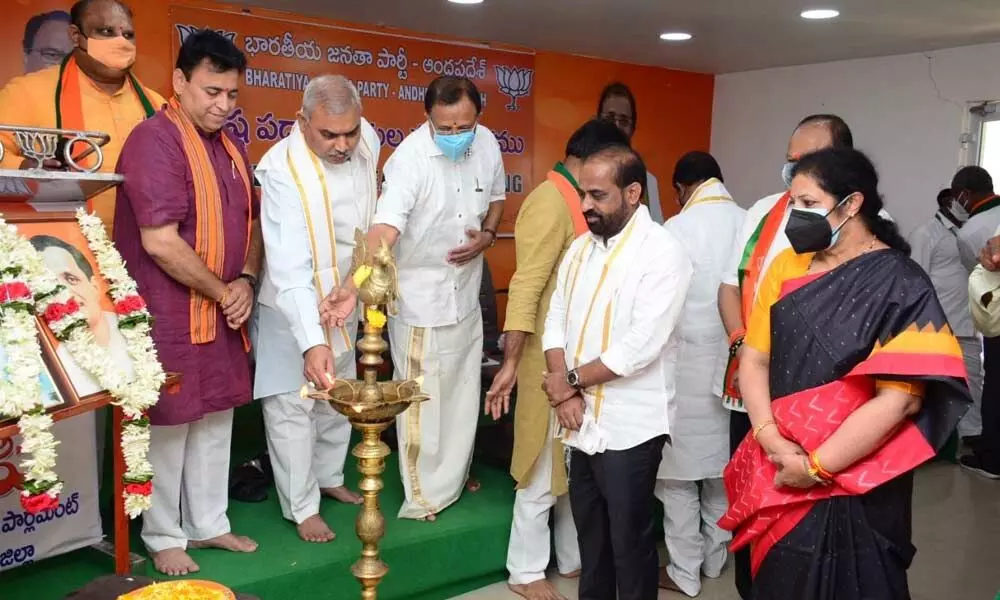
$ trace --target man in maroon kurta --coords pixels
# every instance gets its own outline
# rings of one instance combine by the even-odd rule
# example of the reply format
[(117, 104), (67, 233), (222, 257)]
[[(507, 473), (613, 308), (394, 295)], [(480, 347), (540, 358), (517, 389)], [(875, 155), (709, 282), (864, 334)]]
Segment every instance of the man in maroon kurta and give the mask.
[(142, 536), (158, 570), (169, 575), (182, 575), (200, 570), (185, 549), (209, 547), (239, 552), (254, 552), (257, 543), (232, 533), (226, 513), (233, 408), (251, 400), (251, 388), (244, 326), (253, 305), (253, 289), (260, 262), (259, 200), (253, 190), (251, 170), (244, 150), (223, 128), (226, 116), (232, 111), (246, 58), (228, 39), (210, 30), (190, 35), (180, 50), (173, 81), (175, 96), (164, 109), (131, 131), (117, 167), (126, 180), (119, 190), (115, 218), (115, 241), (155, 318), (152, 335), (165, 370), (183, 374), (179, 390), (165, 392), (149, 414), (152, 426), (149, 459), (155, 471), (151, 509), (144, 516)]

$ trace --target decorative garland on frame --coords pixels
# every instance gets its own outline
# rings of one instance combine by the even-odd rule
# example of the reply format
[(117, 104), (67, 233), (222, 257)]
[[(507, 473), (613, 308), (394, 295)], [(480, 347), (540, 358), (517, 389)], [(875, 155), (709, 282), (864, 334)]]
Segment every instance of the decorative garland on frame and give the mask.
[(96, 356), (82, 344), (69, 340), (71, 354), (115, 399), (113, 403), (123, 408), (122, 433), (122, 451), (126, 466), (124, 481), (125, 487), (124, 496), (125, 510), (132, 519), (151, 507), (153, 469), (147, 458), (150, 440), (149, 423), (146, 411), (156, 404), (166, 378), (150, 335), (152, 318), (118, 251), (108, 237), (100, 219), (79, 209), (76, 216), (89, 247), (96, 259), (99, 270), (107, 282), (118, 320), (118, 328), (126, 342), (126, 348), (132, 364), (134, 375), (130, 382), (123, 371), (115, 366), (109, 353), (102, 348), (105, 356)]

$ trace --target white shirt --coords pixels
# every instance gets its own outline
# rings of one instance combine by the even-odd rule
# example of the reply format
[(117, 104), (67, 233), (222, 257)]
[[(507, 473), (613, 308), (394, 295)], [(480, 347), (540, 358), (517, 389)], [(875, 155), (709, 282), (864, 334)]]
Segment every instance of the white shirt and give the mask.
[[(977, 329), (986, 337), (995, 337), (1000, 336), (1000, 272), (994, 272), (988, 271), (977, 263), (968, 280), (969, 304), (973, 320)], [(995, 230), (994, 235), (1000, 235), (1000, 228)]]
[[(738, 271), (743, 258), (744, 249), (760, 223), (783, 196), (784, 191), (764, 198), (756, 202), (746, 213), (743, 224), (736, 239), (730, 258), (722, 278), (722, 283), (733, 286), (739, 286)], [(762, 272), (765, 272), (773, 260), (791, 245), (784, 232), (790, 212), (786, 211), (773, 242), (765, 258)]]
[[(289, 167), (289, 146), (298, 133), (294, 132), (270, 148), (262, 158), (255, 172), (261, 184), (261, 224), (264, 247), (264, 271), (258, 300), (263, 310), (277, 311), (282, 318), (261, 319), (260, 324), (274, 324), (265, 331), (262, 325), (258, 332), (255, 398), (297, 390), (303, 383), (303, 353), (315, 346), (329, 343), (337, 355), (346, 349), (332, 337), (342, 334), (335, 330), (328, 333), (319, 320), (319, 298), (331, 290), (316, 290), (316, 276), (312, 244), (330, 246), (326, 206), (314, 165), (309, 160), (297, 160), (294, 166), (308, 198), (314, 241), (310, 236), (302, 195)], [(377, 167), (379, 143), (375, 130), (363, 118), (361, 129), (362, 140), (351, 159), (343, 164), (332, 164), (321, 160), (334, 228), (336, 267), (339, 278), (346, 277), (351, 267), (356, 229), (366, 232), (374, 214), (374, 171)], [(333, 286), (333, 277), (326, 276), (320, 283)], [(367, 153), (360, 152), (361, 143), (367, 144)]]
[(912, 247), (911, 258), (920, 265), (929, 276), (954, 334), (959, 337), (973, 337), (975, 333), (969, 307), (968, 283), (969, 273), (961, 262), (957, 239), (958, 227), (939, 212), (935, 216), (914, 231), (911, 235), (909, 241)]
[[(64, 370), (78, 397), (82, 398), (105, 390), (91, 374), (78, 365), (65, 344), (59, 344), (56, 353)], [(101, 317), (105, 320), (110, 332), (109, 343), (107, 347), (113, 362), (118, 368), (123, 369), (130, 380), (134, 372), (131, 359), (128, 353), (126, 342), (118, 327), (118, 318), (116, 314), (111, 312), (103, 312)]]
[(973, 216), (961, 227), (958, 233), (958, 246), (962, 263), (970, 274), (979, 262), (979, 254), (989, 240), (996, 235), (996, 232), (1000, 226), (1000, 207), (996, 207)]
[[(564, 349), (568, 370), (598, 359), (621, 378), (583, 391), (588, 414), (594, 415), (607, 440), (608, 450), (625, 450), (670, 432), (670, 413), (674, 399), (678, 337), (675, 332), (692, 274), (692, 267), (679, 241), (670, 233), (653, 223), (646, 208), (640, 205), (625, 229), (607, 242), (587, 232), (571, 245), (559, 267), (557, 283), (547, 315), (542, 342), (544, 350)], [(601, 275), (606, 265), (608, 269), (606, 278)], [(598, 411), (598, 395), (603, 398)]]
[(658, 182), (656, 178), (651, 172), (647, 171), (647, 196), (649, 203), (650, 216), (655, 223), (663, 224), (665, 220), (659, 198), (658, 186)]
[(468, 242), (466, 229), (480, 230), (491, 203), (505, 200), (506, 179), (500, 147), (491, 131), (482, 125), (477, 126), (474, 143), (460, 161), (449, 160), (435, 144), (429, 126), (425, 123), (402, 142), (385, 164), (382, 190), (373, 223), (389, 225), (401, 232), (395, 247), (400, 292), (398, 318), (412, 327), (437, 327), (455, 324), (480, 308), (479, 295), (483, 269), (481, 256), (461, 267), (447, 263), (447, 252)]

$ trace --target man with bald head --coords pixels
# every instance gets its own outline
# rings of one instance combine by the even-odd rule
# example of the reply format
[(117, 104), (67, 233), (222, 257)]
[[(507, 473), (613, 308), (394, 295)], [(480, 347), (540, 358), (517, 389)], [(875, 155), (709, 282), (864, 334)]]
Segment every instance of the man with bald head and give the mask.
[[(65, 34), (47, 33), (60, 22), (54, 18), (38, 25), (31, 41), (45, 46), (33, 46), (29, 54), (27, 31), (25, 37), (26, 67), (32, 65), (36, 56), (57, 63), (12, 80), (0, 91), (0, 123), (18, 126), (100, 131), (109, 134), (110, 140), (103, 148), (102, 172), (113, 172), (125, 141), (136, 125), (153, 116), (165, 102), (159, 94), (139, 83), (133, 72), (136, 55), (136, 37), (131, 10), (121, 0), (79, 0), (70, 8), (68, 34), (71, 50), (64, 58), (58, 56)], [(111, 234), (113, 222), (116, 191), (111, 189), (89, 200), (87, 209), (97, 213)], [(0, 168), (16, 169), (35, 167), (35, 160), (24, 158), (10, 134), (0, 136), (6, 150)], [(62, 168), (62, 156), (41, 166), (47, 168)], [(80, 161), (86, 166), (93, 166), (93, 156)], [(53, 41), (43, 41), (42, 34), (50, 35)]]
[(547, 370), (542, 384), (561, 426), (557, 434), (571, 450), (569, 465), (570, 504), (578, 533), (581, 560), (580, 599), (646, 600), (657, 597), (658, 561), (654, 523), (654, 487), (664, 445), (673, 428), (676, 365), (679, 341), (675, 331), (694, 269), (679, 239), (652, 220), (648, 208), (642, 204), (647, 169), (638, 154), (626, 146), (612, 146), (588, 157), (580, 170), (581, 207), (589, 230), (570, 246), (560, 264), (542, 338)]
[(265, 270), (260, 293), (255, 398), (261, 398), (269, 451), (283, 517), (295, 523), (301, 539), (311, 542), (328, 542), (335, 536), (318, 512), (322, 495), (347, 503), (360, 503), (361, 497), (344, 487), (343, 470), (351, 432), (350, 423), (327, 403), (300, 398), (298, 391), (306, 382), (324, 390), (332, 378), (354, 379), (356, 375), (354, 344), (359, 326), (356, 308), (341, 327), (326, 328), (320, 321), (319, 302), (349, 276), (357, 229), (367, 231), (375, 212), (377, 166), (380, 147), (375, 130), (362, 116), (361, 100), (355, 86), (342, 75), (324, 75), (311, 80), (306, 89), (292, 134), (273, 146), (264, 156), (255, 171), (262, 185), (262, 227), (265, 250)]

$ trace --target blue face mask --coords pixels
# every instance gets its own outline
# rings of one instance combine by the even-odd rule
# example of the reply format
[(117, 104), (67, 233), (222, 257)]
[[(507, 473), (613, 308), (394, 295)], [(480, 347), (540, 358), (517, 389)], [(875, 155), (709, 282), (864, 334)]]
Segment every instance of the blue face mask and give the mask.
[(786, 189), (790, 188), (793, 177), (793, 173), (796, 163), (794, 162), (787, 162), (783, 165), (782, 172), (782, 179), (785, 185)]
[(476, 127), (474, 126), (471, 130), (467, 131), (450, 134), (443, 134), (435, 131), (433, 136), (436, 145), (446, 157), (453, 161), (457, 161), (461, 159), (471, 146), (474, 140)]

